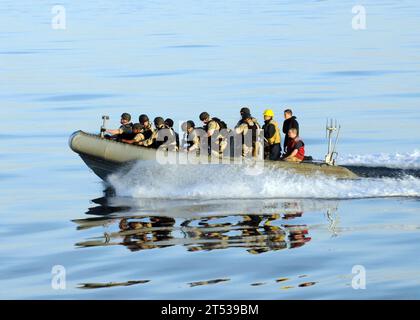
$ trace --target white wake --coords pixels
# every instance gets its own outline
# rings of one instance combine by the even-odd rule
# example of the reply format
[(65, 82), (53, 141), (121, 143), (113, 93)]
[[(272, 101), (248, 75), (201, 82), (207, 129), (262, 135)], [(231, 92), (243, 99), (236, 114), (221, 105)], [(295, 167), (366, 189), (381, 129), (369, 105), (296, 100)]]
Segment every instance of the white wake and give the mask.
[(360, 155), (352, 154), (345, 155), (339, 156), (338, 161), (340, 165), (360, 165), (364, 166), (377, 167), (379, 166), (392, 168), (413, 169), (420, 169), (420, 150), (417, 149), (412, 152), (404, 153), (387, 153), (365, 154)]
[(278, 170), (265, 168), (260, 175), (248, 175), (244, 169), (238, 166), (218, 165), (169, 165), (163, 166), (155, 163), (139, 162), (128, 172), (111, 175), (108, 181), (115, 188), (117, 195), (137, 198), (184, 199), (250, 199), (293, 198), (340, 199), (379, 197), (420, 197), (420, 179), (410, 176), (405, 176), (397, 179), (393, 178), (362, 178), (358, 180), (340, 180), (324, 176), (307, 177)]

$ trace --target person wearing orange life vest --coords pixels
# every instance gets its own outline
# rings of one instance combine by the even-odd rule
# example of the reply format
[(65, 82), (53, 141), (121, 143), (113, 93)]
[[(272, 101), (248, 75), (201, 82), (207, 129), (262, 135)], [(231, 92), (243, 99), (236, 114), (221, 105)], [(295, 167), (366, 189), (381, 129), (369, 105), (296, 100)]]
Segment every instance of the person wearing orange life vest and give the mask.
[(264, 124), (262, 128), (264, 132), (265, 148), (265, 157), (271, 160), (279, 160), (281, 153), (281, 139), (280, 132), (278, 124), (274, 119), (274, 113), (272, 109), (268, 109), (263, 112), (264, 120)]
[(284, 157), (283, 159), (284, 161), (293, 162), (301, 162), (304, 160), (305, 154), (304, 142), (302, 141), (298, 135), (297, 130), (296, 128), (293, 128), (289, 129), (288, 134), (289, 140), (288, 138), (287, 152)]

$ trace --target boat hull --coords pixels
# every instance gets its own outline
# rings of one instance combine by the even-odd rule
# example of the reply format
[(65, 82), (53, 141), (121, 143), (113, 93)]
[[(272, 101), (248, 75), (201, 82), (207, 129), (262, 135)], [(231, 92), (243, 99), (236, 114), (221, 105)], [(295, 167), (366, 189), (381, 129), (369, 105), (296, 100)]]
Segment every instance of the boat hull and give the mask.
[[(158, 150), (118, 142), (102, 138), (100, 136), (86, 133), (82, 131), (77, 131), (70, 136), (69, 145), (72, 150), (77, 153), (91, 170), (102, 179), (106, 180), (109, 175), (118, 171), (124, 170), (128, 170), (138, 161), (156, 161), (159, 157)], [(347, 168), (336, 166), (331, 166), (324, 163), (316, 162), (293, 163), (281, 161), (262, 160), (254, 162), (254, 166), (265, 167), (272, 168), (276, 170), (286, 170), (297, 174), (310, 175), (324, 175), (342, 179), (355, 179), (359, 177)], [(192, 164), (205, 165), (209, 163), (214, 163), (214, 159), (210, 159), (206, 157), (185, 158), (187, 154), (174, 152), (170, 152), (165, 154), (171, 158), (177, 164)], [(238, 159), (229, 158), (224, 160), (216, 159), (224, 164), (238, 165)]]

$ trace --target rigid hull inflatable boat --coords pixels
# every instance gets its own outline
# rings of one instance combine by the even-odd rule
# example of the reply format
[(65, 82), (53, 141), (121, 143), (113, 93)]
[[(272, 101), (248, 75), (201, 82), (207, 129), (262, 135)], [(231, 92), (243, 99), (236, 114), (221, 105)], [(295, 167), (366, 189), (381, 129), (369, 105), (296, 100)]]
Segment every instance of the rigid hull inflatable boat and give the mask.
[[(121, 170), (129, 170), (132, 165), (139, 161), (157, 161), (158, 157), (158, 150), (119, 142), (103, 138), (99, 135), (91, 134), (81, 131), (77, 131), (71, 135), (69, 142), (70, 148), (79, 155), (89, 168), (104, 181), (111, 174)], [(296, 174), (309, 175), (320, 175), (330, 176), (341, 179), (355, 179), (359, 177), (349, 169), (322, 161), (313, 161), (297, 163), (281, 161), (259, 160), (253, 160), (253, 166), (271, 168), (278, 170), (287, 170)], [(165, 156), (172, 156), (171, 159), (177, 159), (176, 163), (182, 165), (182, 164), (189, 165), (189, 164), (202, 165), (214, 164), (214, 159), (202, 156), (192, 156), (182, 152), (174, 152), (168, 151)], [(224, 158), (222, 164), (243, 165), (245, 161), (239, 161), (233, 158)]]

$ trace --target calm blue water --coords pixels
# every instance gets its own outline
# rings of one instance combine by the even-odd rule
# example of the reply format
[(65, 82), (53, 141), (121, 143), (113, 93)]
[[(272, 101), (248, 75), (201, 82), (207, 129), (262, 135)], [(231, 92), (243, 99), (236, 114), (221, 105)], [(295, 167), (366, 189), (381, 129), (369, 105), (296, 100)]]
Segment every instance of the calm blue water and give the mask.
[[(241, 106), (248, 105), (259, 119), (268, 106), (280, 116), (284, 107), (291, 107), (297, 115), (309, 154), (322, 159), (326, 149), (324, 128), (326, 117), (337, 118), (343, 127), (339, 150), (341, 163), (420, 170), (419, 92), (420, 68), (420, 5), (415, 1), (363, 1), (367, 14), (367, 30), (351, 29), (353, 1), (188, 1), (60, 1), (66, 10), (66, 30), (51, 29), (53, 1), (3, 1), (0, 15), (0, 200), (0, 298), (95, 299), (229, 298), (236, 299), (327, 299), (420, 298), (418, 243), (420, 239), (420, 178), (411, 176), (344, 181), (296, 177), (279, 173), (250, 181), (233, 171), (177, 172), (138, 167), (127, 175), (115, 175), (111, 182), (117, 193), (104, 192), (106, 187), (67, 146), (68, 135), (78, 129), (97, 133), (103, 113), (111, 116), (111, 126), (117, 126), (120, 113), (170, 116), (176, 121), (191, 119), (197, 122), (199, 112), (206, 110), (234, 125)], [(54, 290), (51, 285), (51, 268), (61, 264), (66, 270), (66, 290)], [(366, 290), (352, 289), (352, 267), (361, 264), (366, 269)], [(140, 173), (148, 175), (146, 183), (136, 178)]]

